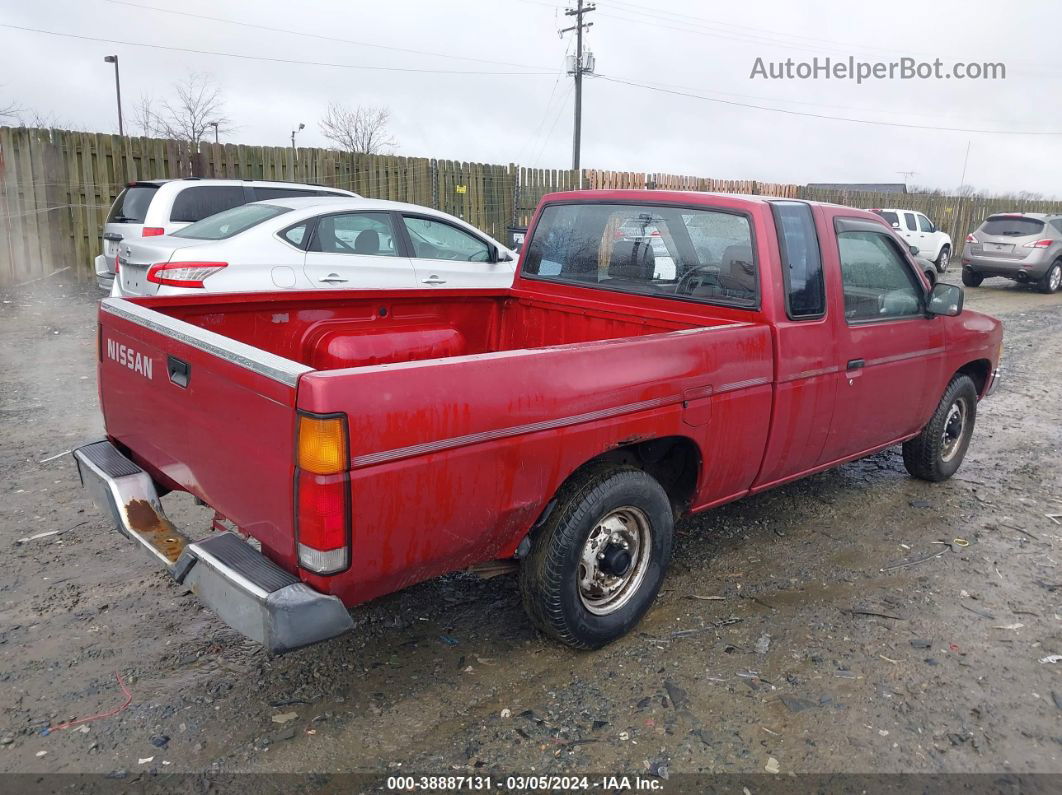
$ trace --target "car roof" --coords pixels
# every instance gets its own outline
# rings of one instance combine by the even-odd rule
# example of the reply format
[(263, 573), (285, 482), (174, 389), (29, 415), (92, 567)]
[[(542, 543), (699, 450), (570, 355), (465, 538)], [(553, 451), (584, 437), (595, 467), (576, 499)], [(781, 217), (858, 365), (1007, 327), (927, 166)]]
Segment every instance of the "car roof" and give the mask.
[(927, 214), (924, 211), (906, 208), (874, 208), (869, 211), (877, 213), (882, 212), (905, 213)]
[(216, 186), (241, 186), (245, 185), (275, 188), (295, 188), (299, 189), (308, 188), (318, 190), (327, 190), (351, 193), (345, 189), (336, 187), (317, 184), (286, 181), (187, 177), (181, 178), (151, 179), (136, 180), (129, 183), (129, 187), (136, 185), (148, 185), (159, 187), (166, 185), (173, 185), (177, 187)]
[[(797, 202), (809, 205), (838, 209), (870, 215), (869, 211), (849, 206), (834, 203), (779, 196), (702, 191), (631, 189), (618, 189), (610, 190), (597, 189), (593, 190), (565, 191), (543, 195), (541, 202), (575, 202), (580, 203), (606, 200), (627, 203), (634, 201), (643, 201), (649, 203), (680, 203), (694, 199), (693, 204), (699, 204), (710, 198), (721, 198), (748, 206), (766, 206), (778, 202)], [(881, 221), (876, 215), (875, 220)]]
[(1058, 214), (1052, 213), (1028, 212), (998, 212), (990, 214), (987, 218), (1014, 217), (1025, 217), (1040, 220), (1045, 220), (1051, 218), (1057, 217)]
[(353, 210), (375, 209), (423, 213), (444, 216), (450, 215), (442, 211), (419, 205), (365, 197), (343, 196), (311, 196), (307, 197), (276, 198), (261, 200), (255, 204), (271, 204), (286, 207), (295, 210), (325, 209), (338, 210), (348, 209)]

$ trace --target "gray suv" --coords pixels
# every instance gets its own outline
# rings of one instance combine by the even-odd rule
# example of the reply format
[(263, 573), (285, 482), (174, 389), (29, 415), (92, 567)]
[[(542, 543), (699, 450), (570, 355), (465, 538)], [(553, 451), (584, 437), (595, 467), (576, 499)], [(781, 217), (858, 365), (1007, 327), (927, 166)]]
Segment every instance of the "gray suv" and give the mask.
[(986, 277), (1001, 276), (1025, 283), (1032, 283), (1040, 292), (1055, 293), (1062, 284), (1062, 215), (1035, 213), (1006, 213), (989, 216), (972, 234), (967, 236), (962, 254), (962, 281), (965, 286), (978, 287)]

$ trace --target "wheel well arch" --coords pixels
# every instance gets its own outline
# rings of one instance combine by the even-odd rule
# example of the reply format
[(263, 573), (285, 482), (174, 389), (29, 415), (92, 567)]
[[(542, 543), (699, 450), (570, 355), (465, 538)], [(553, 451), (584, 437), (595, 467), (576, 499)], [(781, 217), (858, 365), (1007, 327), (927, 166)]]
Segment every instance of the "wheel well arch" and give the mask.
[(967, 363), (959, 368), (956, 374), (963, 374), (968, 376), (974, 381), (978, 396), (983, 396), (988, 386), (992, 368), (991, 361), (987, 359), (979, 359)]
[[(692, 505), (703, 462), (700, 446), (690, 437), (676, 435), (618, 444), (586, 461), (570, 473), (558, 487), (556, 493), (560, 492), (565, 485), (588, 470), (609, 464), (633, 466), (643, 470), (659, 482), (667, 494), (676, 518), (687, 512)], [(552, 509), (552, 499), (536, 524), (540, 524)]]

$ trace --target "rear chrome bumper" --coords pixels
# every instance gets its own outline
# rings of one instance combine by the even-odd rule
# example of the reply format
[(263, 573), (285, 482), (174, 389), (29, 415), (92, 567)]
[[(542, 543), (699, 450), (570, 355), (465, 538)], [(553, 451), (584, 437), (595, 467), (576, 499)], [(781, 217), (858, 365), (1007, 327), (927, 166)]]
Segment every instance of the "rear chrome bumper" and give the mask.
[(90, 492), (97, 507), (110, 517), (119, 531), (143, 546), (150, 556), (179, 582), (188, 586), (231, 627), (277, 654), (339, 636), (354, 627), (349, 613), (337, 597), (321, 594), (303, 583), (229, 531), (218, 533), (193, 543), (167, 519), (150, 476), (107, 441), (103, 440), (73, 450), (82, 484)]

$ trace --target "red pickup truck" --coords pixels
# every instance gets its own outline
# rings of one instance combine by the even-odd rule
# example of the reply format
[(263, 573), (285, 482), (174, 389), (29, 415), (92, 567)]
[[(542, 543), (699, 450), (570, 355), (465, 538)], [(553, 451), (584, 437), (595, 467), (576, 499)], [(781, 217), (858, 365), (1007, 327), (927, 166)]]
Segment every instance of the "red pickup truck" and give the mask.
[[(668, 565), (675, 520), (901, 443), (909, 473), (932, 482), (947, 479), (960, 467), (973, 430), (978, 401), (995, 388), (1002, 342), (1000, 321), (962, 308), (962, 288), (928, 282), (903, 245), (877, 215), (851, 208), (789, 200), (662, 191), (588, 191), (549, 195), (536, 212), (512, 289), (493, 291), (363, 291), (104, 299), (99, 310), (99, 390), (107, 438), (74, 451), (82, 480), (117, 525), (235, 628), (277, 653), (335, 636), (353, 626), (348, 607), (438, 575), (497, 560), (518, 560), (523, 601), (534, 624), (575, 648), (596, 648), (628, 632), (652, 604)], [(166, 519), (159, 497), (172, 489), (189, 492), (216, 511), (215, 525), (193, 541)]]

